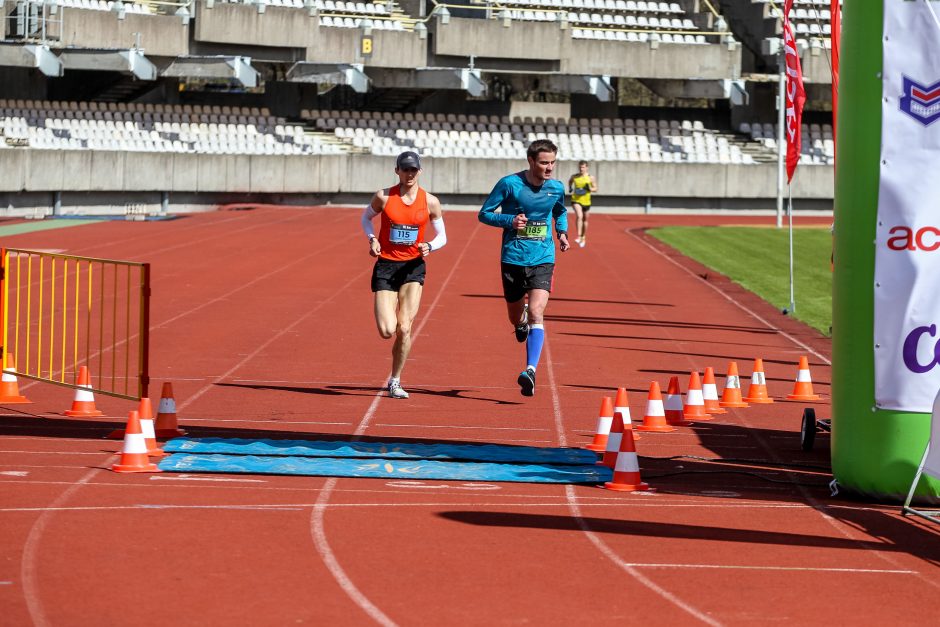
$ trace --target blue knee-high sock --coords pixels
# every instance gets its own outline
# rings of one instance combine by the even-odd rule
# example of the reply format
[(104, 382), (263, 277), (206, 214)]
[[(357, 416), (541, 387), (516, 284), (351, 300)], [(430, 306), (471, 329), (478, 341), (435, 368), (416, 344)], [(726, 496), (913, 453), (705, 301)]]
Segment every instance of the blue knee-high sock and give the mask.
[(545, 332), (543, 324), (531, 324), (526, 344), (527, 362), (527, 367), (536, 368), (538, 364), (544, 341)]

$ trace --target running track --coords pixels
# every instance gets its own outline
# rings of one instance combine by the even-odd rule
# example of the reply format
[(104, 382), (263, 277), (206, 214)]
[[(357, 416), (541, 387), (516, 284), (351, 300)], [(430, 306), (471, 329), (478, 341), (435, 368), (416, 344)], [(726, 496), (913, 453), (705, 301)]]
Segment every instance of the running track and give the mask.
[[(414, 624), (709, 624), (928, 624), (936, 620), (932, 601), (940, 595), (940, 542), (933, 528), (898, 516), (898, 507), (829, 497), (827, 437), (819, 436), (813, 453), (799, 451), (799, 404), (784, 403), (733, 411), (711, 422), (669, 434), (645, 434), (637, 444), (643, 476), (658, 492), (621, 495), (589, 486), (401, 481), (246, 475), (111, 474), (119, 442), (102, 439), (134, 405), (98, 396), (103, 419), (67, 419), (71, 391), (20, 380), (20, 388), (35, 404), (0, 408), (0, 614), (3, 625)], [(514, 381), (523, 363), (498, 295), (498, 233), (467, 213), (448, 213), (449, 245), (431, 256), (415, 345), (402, 382), (413, 395), (407, 402), (389, 400), (379, 392), (390, 367), (389, 347), (375, 333), (368, 281), (371, 266), (355, 209), (261, 209), (200, 214), (161, 223), (106, 222), (4, 238), (5, 246), (63, 249), (73, 254), (153, 263), (152, 396), (164, 381), (173, 381), (182, 426), (197, 436), (342, 438), (579, 446), (589, 443), (601, 397), (622, 384), (629, 389), (634, 420), (642, 418), (649, 381), (677, 375), (685, 388), (690, 370), (711, 365), (720, 375), (734, 358), (747, 378), (753, 357), (763, 357), (772, 396), (789, 393), (798, 355), (809, 354), (816, 390), (828, 397), (830, 343), (739, 289), (644, 237), (640, 227), (665, 223), (770, 222), (762, 219), (593, 215), (589, 247), (560, 255), (536, 397), (523, 400)]]

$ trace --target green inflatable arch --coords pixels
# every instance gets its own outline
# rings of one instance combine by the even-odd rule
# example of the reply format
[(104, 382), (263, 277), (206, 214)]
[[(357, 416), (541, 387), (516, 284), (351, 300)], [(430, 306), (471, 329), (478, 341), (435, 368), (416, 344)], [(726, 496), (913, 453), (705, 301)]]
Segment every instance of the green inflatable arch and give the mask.
[[(882, 116), (883, 0), (844, 0), (843, 11), (837, 130), (837, 164), (835, 187), (833, 314), (832, 425), (831, 451), (833, 474), (841, 489), (857, 494), (881, 499), (900, 500), (907, 494), (930, 435), (930, 414), (882, 410), (875, 407), (874, 314), (875, 239), (878, 210)], [(940, 483), (925, 476), (919, 481), (918, 500), (936, 502), (940, 491)]]

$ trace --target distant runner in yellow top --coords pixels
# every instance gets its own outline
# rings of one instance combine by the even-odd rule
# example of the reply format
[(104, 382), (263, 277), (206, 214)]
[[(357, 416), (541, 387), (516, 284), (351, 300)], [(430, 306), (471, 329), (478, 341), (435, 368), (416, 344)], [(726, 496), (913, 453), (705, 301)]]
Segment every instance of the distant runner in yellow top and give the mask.
[(573, 208), (575, 209), (578, 236), (575, 240), (581, 248), (586, 246), (587, 214), (591, 207), (591, 193), (597, 191), (596, 178), (588, 173), (588, 163), (582, 159), (579, 163), (579, 173), (571, 176), (568, 182), (568, 186)]

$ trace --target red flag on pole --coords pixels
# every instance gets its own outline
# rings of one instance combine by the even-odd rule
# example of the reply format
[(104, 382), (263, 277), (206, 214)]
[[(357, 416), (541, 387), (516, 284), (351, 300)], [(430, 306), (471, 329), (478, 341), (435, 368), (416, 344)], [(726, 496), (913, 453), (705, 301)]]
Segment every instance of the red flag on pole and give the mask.
[(833, 135), (833, 139), (835, 139), (835, 134), (837, 115), (837, 104), (839, 73), (839, 59), (841, 36), (841, 13), (840, 0), (830, 0), (830, 27), (831, 49), (832, 95)]
[(794, 0), (785, 0), (783, 19), (784, 50), (786, 67), (785, 104), (785, 133), (787, 146), (786, 165), (788, 183), (792, 180), (801, 152), (801, 129), (802, 111), (806, 98), (799, 56), (793, 30), (789, 20), (789, 16)]

